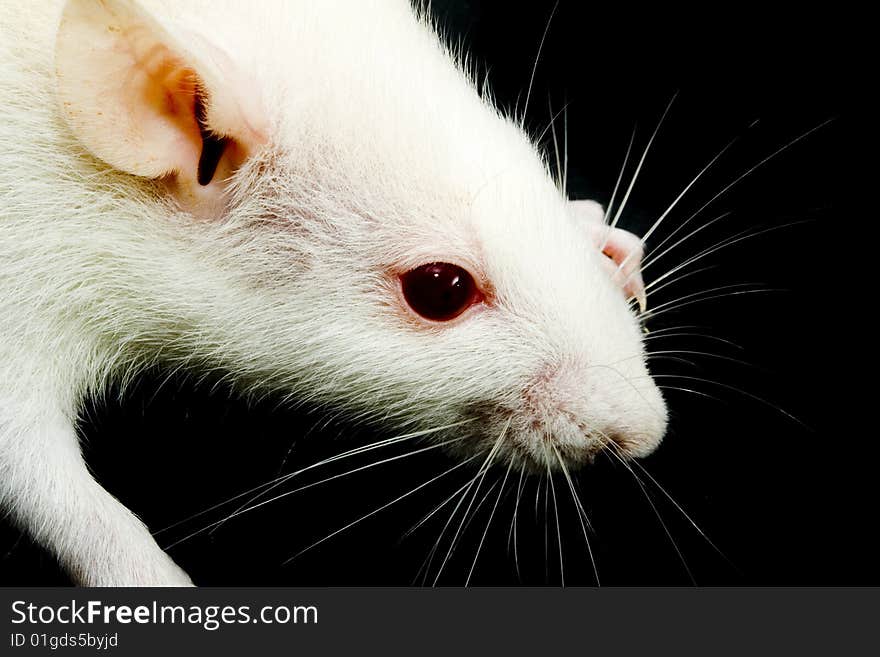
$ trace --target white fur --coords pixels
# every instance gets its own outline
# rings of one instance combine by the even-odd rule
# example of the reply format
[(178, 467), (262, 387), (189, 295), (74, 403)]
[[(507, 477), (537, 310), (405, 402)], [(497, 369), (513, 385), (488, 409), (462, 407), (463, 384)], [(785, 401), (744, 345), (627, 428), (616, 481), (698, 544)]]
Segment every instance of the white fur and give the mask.
[[(0, 95), (5, 100), (0, 132), (0, 503), (84, 585), (189, 584), (187, 576), (158, 548), (143, 525), (94, 481), (81, 459), (74, 427), (83, 397), (101, 395), (110, 381), (123, 385), (149, 364), (222, 375), (248, 395), (279, 391), (295, 401), (341, 410), (355, 421), (381, 421), (391, 429), (430, 428), (469, 418), (467, 451), (485, 450), (509, 424), (501, 457), (541, 465), (549, 458), (548, 438), (572, 464), (584, 460), (603, 435), (612, 435), (635, 454), (651, 451), (665, 432), (666, 408), (645, 367), (639, 327), (582, 224), (573, 217), (534, 146), (516, 123), (498, 114), (405, 1), (159, 2), (139, 3), (171, 34), (197, 34), (222, 48), (262, 97), (269, 138), (227, 182), (222, 213), (196, 218), (175, 201), (165, 184), (115, 170), (88, 153), (59, 110), (54, 78), (54, 40), (63, 2), (3, 2), (0, 6)], [(400, 303), (393, 274), (432, 261), (458, 262), (493, 290), (492, 301), (446, 326), (421, 323)]]

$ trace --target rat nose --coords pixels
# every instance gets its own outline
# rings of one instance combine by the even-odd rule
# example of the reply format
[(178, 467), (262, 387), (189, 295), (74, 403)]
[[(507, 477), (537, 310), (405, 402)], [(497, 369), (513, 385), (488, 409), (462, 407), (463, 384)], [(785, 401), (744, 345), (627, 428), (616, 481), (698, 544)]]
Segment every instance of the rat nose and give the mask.
[(659, 445), (666, 432), (668, 419), (665, 403), (659, 390), (650, 377), (644, 377), (639, 385), (633, 380), (627, 381), (625, 386), (594, 385), (594, 393), (587, 402), (586, 412), (594, 418), (601, 435), (617, 449), (632, 457), (644, 457), (653, 452)]
[(643, 367), (633, 367), (631, 372), (623, 373), (611, 368), (577, 366), (570, 363), (541, 371), (524, 391), (521, 407), (515, 416), (514, 427), (532, 443), (534, 453), (541, 457), (549, 448), (551, 454), (559, 453), (570, 464), (587, 462), (603, 448), (613, 449), (626, 457), (643, 457), (654, 451), (662, 440), (667, 426), (667, 412), (661, 393)]
[(649, 455), (656, 450), (665, 434), (667, 423), (665, 415), (655, 414), (646, 421), (640, 422), (637, 430), (631, 427), (621, 430), (612, 428), (602, 432), (607, 447), (619, 450), (628, 456), (641, 458)]

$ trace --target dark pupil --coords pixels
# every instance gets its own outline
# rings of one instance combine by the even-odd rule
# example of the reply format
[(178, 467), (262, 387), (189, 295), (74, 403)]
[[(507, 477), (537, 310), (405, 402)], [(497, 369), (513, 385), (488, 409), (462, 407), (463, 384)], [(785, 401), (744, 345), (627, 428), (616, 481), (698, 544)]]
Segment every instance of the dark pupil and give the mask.
[(414, 311), (426, 318), (437, 321), (451, 320), (462, 313), (471, 303), (474, 297), (474, 281), (467, 271), (458, 266), (447, 263), (431, 263), (412, 270), (402, 276), (402, 288), (405, 299)]

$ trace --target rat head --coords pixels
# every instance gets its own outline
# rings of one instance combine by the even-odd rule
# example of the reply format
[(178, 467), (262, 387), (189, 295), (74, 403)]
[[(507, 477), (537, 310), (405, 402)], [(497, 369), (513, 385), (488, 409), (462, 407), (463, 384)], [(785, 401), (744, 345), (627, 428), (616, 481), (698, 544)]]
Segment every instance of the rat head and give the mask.
[(182, 321), (154, 322), (155, 301), (139, 310), (155, 330), (166, 331), (166, 344), (219, 360), (248, 385), (266, 385), (360, 419), (379, 420), (402, 430), (430, 433), (468, 455), (484, 454), (539, 469), (582, 463), (607, 444), (635, 456), (652, 451), (667, 425), (664, 403), (646, 368), (640, 326), (627, 298), (644, 299), (639, 272), (641, 241), (623, 231), (606, 228), (596, 204), (567, 202), (552, 180), (545, 162), (519, 125), (501, 115), (476, 89), (425, 23), (414, 18), (407, 2), (288, 2), (253, 12), (167, 7), (159, 17), (130, 2), (70, 0), (61, 19), (56, 57), (61, 105), (71, 131), (94, 156), (129, 177), (132, 217), (163, 238), (163, 258), (176, 257), (174, 267), (156, 267), (147, 300), (160, 294), (163, 317), (174, 307)]

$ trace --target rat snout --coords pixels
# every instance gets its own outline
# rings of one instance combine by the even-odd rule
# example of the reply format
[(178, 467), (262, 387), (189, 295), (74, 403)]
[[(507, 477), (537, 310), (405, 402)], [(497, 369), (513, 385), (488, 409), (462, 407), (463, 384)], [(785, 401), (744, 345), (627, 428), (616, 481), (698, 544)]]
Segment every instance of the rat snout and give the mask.
[(665, 402), (658, 388), (646, 373), (642, 378), (623, 379), (595, 382), (587, 403), (588, 413), (598, 426), (602, 426), (602, 434), (626, 455), (634, 457), (644, 457), (653, 452), (659, 445), (665, 433), (668, 419)]
[(667, 414), (663, 397), (641, 363), (626, 372), (604, 365), (581, 366), (570, 363), (541, 370), (523, 390), (521, 407), (512, 414), (510, 429), (512, 441), (518, 452), (539, 469), (559, 468), (562, 460), (566, 465), (580, 465), (591, 461), (600, 450), (610, 448), (622, 457), (641, 457), (650, 454), (659, 444), (666, 430)]

